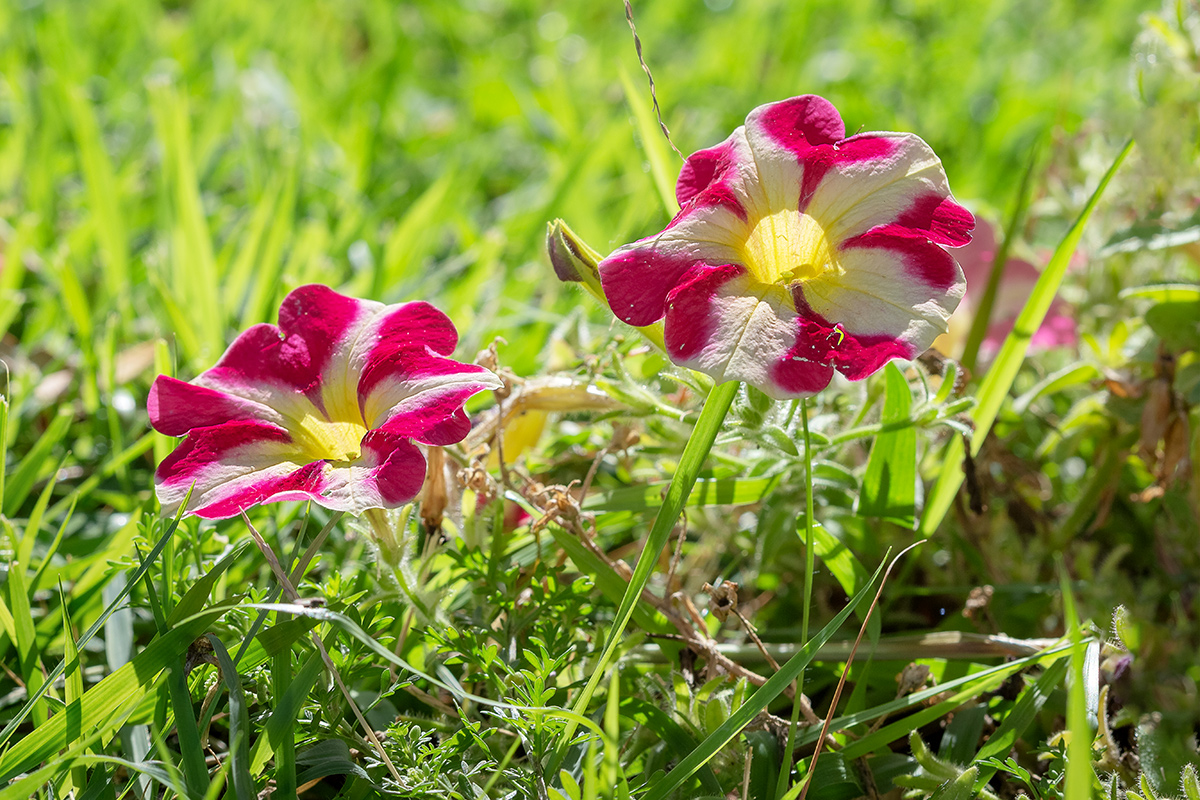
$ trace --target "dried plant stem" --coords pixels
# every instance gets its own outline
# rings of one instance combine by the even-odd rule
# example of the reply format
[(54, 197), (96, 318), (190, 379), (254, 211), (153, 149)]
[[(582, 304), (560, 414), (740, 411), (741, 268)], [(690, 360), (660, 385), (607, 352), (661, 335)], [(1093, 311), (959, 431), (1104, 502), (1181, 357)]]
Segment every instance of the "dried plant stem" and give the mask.
[[(762, 686), (768, 679), (742, 666), (721, 652), (716, 641), (702, 632), (703, 620), (698, 618), (695, 624), (678, 611), (669, 600), (658, 597), (647, 588), (642, 591), (642, 599), (658, 611), (679, 631), (679, 635), (663, 634), (651, 634), (653, 638), (670, 639), (683, 642), (700, 655), (713, 667), (736, 678), (743, 678), (755, 686)], [(562, 521), (596, 557), (600, 559), (618, 574), (625, 574), (611, 558), (587, 536), (577, 520), (563, 519)], [(808, 724), (819, 724), (821, 720), (814, 712), (808, 699), (801, 694), (798, 703)], [(790, 697), (796, 697), (794, 690), (790, 687), (786, 694)]]
[(841, 696), (855, 654), (866, 631), (869, 620), (880, 599), (883, 590), (894, 567), (906, 553), (927, 541), (923, 539), (908, 546), (893, 558), (886, 570), (870, 606), (865, 614), (849, 658), (847, 660), (839, 680), (814, 751), (813, 758), (805, 779), (804, 786), (799, 796), (799, 800), (805, 800), (822, 748)]

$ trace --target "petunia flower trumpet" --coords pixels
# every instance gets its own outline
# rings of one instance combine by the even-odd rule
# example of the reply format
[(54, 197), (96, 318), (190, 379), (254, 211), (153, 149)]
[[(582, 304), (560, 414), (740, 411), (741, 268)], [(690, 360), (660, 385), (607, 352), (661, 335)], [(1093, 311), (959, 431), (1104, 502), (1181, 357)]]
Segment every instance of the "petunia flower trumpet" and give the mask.
[(838, 111), (825, 99), (809, 95), (760, 106), (722, 143), (689, 156), (675, 186), (681, 210), (662, 232), (616, 250), (597, 265), (603, 290), (614, 313), (630, 325), (645, 326), (663, 318), (667, 353), (674, 362), (708, 374), (718, 381), (741, 380), (778, 399), (810, 396), (827, 386), (836, 370), (852, 380), (864, 379), (893, 358), (911, 359), (926, 349), (941, 332), (964, 293), (964, 274), (946, 248), (968, 244), (975, 218), (953, 199), (940, 161), (924, 141), (913, 134), (871, 132), (847, 137)]
[(457, 344), (457, 330), (444, 314), (424, 301), (390, 305), (346, 297), (322, 285), (307, 285), (290, 292), (281, 305), (278, 326), (259, 323), (240, 335), (215, 365), (190, 383), (159, 375), (151, 389), (147, 405), (152, 425), (163, 434), (188, 437), (160, 464), (154, 478), (164, 513), (174, 513), (192, 490), (187, 512), (204, 518), (227, 518), (255, 504), (288, 500), (311, 500), (331, 509), (358, 513), (377, 508), (394, 508), (412, 500), (422, 488), (427, 465), (419, 445), (442, 446), (460, 441), (471, 429), (462, 404), (475, 393), (502, 385), (488, 369), (448, 358)]

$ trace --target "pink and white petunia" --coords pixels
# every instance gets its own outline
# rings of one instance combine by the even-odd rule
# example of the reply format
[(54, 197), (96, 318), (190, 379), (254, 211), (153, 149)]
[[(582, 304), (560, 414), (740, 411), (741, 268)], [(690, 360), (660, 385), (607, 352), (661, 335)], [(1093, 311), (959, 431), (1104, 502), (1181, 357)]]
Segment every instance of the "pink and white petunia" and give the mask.
[(827, 386), (836, 370), (852, 380), (864, 379), (893, 358), (913, 359), (942, 334), (965, 289), (962, 270), (945, 248), (968, 244), (974, 216), (953, 200), (941, 162), (925, 142), (913, 134), (872, 132), (846, 137), (842, 119), (829, 101), (810, 95), (759, 106), (725, 142), (688, 157), (675, 188), (681, 210), (662, 232), (616, 250), (598, 265), (609, 307), (625, 322), (640, 327), (665, 318), (665, 343), (671, 360), (722, 381), (739, 379), (778, 399), (810, 396)]
[[(948, 333), (935, 342), (934, 346), (951, 357), (960, 358), (976, 314), (989, 282), (997, 247), (995, 226), (981, 217), (970, 243), (956, 253), (966, 279), (966, 293), (960, 306), (950, 318)], [(1040, 275), (1039, 269), (1031, 263), (1021, 259), (1011, 258), (1006, 261), (992, 309), (990, 323), (979, 349), (980, 361), (989, 361), (1000, 348), (1033, 290)], [(1071, 308), (1059, 298), (1055, 297), (1042, 323), (1031, 338), (1030, 346), (1035, 349), (1048, 349), (1074, 346), (1078, 340), (1077, 326)]]
[(373, 508), (395, 508), (413, 499), (421, 489), (427, 466), (419, 445), (447, 445), (460, 441), (471, 429), (462, 405), (473, 394), (502, 384), (487, 368), (448, 359), (457, 344), (457, 332), (447, 316), (423, 301), (391, 305), (345, 297), (322, 285), (307, 285), (290, 292), (280, 307), (279, 325), (258, 324), (241, 334), (213, 367), (190, 383), (159, 375), (151, 389), (147, 405), (151, 423), (162, 434), (188, 437), (158, 467), (155, 486), (165, 514), (175, 513), (191, 488), (188, 512), (204, 518), (227, 518), (261, 502), (310, 499), (328, 508), (357, 513)]

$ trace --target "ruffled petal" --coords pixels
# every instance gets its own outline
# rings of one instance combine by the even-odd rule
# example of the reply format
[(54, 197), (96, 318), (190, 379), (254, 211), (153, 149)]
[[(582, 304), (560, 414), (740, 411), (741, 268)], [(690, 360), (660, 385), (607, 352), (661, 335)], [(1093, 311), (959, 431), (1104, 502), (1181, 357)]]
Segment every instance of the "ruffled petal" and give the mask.
[(833, 368), (794, 352), (799, 321), (783, 289), (754, 281), (740, 265), (697, 268), (670, 294), (666, 319), (666, 343), (669, 354), (675, 362), (708, 374), (718, 381), (741, 380), (778, 399), (809, 396), (826, 387), (832, 378)]
[(877, 239), (865, 239), (843, 248), (839, 256), (844, 274), (824, 276), (792, 287), (794, 305), (813, 328), (810, 338), (836, 342), (824, 357), (850, 380), (865, 378), (892, 358), (911, 358), (928, 348), (936, 337), (947, 330), (947, 320), (963, 295), (965, 284), (960, 268), (946, 252), (935, 245), (909, 237), (882, 236)]
[(746, 175), (753, 175), (752, 156), (745, 138), (744, 129), (739, 128), (723, 143), (715, 147), (698, 151), (689, 156), (682, 169), (676, 185), (676, 196), (682, 210), (717, 206), (724, 208), (743, 221), (747, 220), (746, 201)]
[(657, 235), (620, 248), (598, 264), (605, 295), (613, 311), (622, 321), (635, 326), (649, 325), (664, 317), (667, 295), (687, 272), (697, 265), (720, 265), (739, 262), (741, 255), (741, 247), (746, 235), (746, 222), (721, 205), (685, 208), (666, 230)]
[(384, 428), (427, 444), (445, 445), (460, 441), (471, 427), (461, 407), (468, 398), (480, 391), (499, 388), (502, 384), (499, 378), (484, 367), (462, 363), (442, 356), (452, 353), (457, 343), (457, 334), (448, 318), (430, 304), (418, 302), (392, 307), (377, 322), (370, 346), (361, 353), (361, 376), (357, 385), (357, 401), (368, 428)]
[(191, 431), (187, 439), (160, 465), (156, 475), (156, 489), (165, 514), (174, 514), (192, 489), (188, 512), (204, 518), (219, 519), (234, 516), (255, 505), (267, 502), (312, 500), (329, 509), (359, 513), (371, 508), (394, 508), (412, 500), (420, 490), (425, 474), (425, 458), (409, 439), (386, 431), (371, 431), (362, 439), (362, 457), (350, 462), (308, 461), (294, 446), (287, 432), (265, 423), (240, 421)]
[(877, 228), (919, 235), (939, 244), (954, 247), (968, 244), (974, 224), (974, 216), (953, 200), (942, 164), (929, 146), (916, 135), (901, 133), (870, 133), (852, 137), (820, 154), (823, 170), (803, 210), (818, 220), (832, 241), (839, 242)]
[(803, 211), (813, 190), (825, 175), (836, 152), (833, 146), (844, 137), (844, 124), (835, 108), (826, 99), (813, 95), (807, 95), (757, 107), (746, 118), (745, 132), (757, 174), (751, 183), (757, 184), (759, 202), (750, 215), (758, 218), (784, 210)]
[(263, 404), (297, 420), (316, 413), (329, 416), (328, 400), (346, 395), (343, 385), (347, 372), (348, 352), (369, 320), (386, 308), (382, 304), (350, 298), (321, 285), (314, 284), (300, 287), (292, 291), (281, 304), (278, 325), (261, 324), (251, 327), (235, 340), (215, 366), (196, 379), (195, 384)]
[(147, 407), (152, 426), (161, 433), (171, 436), (183, 436), (192, 428), (207, 427), (235, 420), (260, 420), (283, 426), (286, 420), (278, 412), (263, 404), (201, 386), (181, 381), (161, 374), (156, 379), (149, 392)]
[[(298, 451), (287, 431), (271, 423), (253, 420), (239, 420), (214, 426), (192, 429), (185, 441), (160, 464), (155, 475), (156, 491), (165, 514), (174, 514), (191, 488), (193, 489), (188, 511), (211, 519), (236, 515), (244, 508), (293, 488), (292, 477), (303, 467), (306, 460)], [(242, 504), (222, 505), (230, 498), (252, 496), (260, 497)], [(301, 485), (313, 487), (316, 477), (311, 474), (305, 474)]]

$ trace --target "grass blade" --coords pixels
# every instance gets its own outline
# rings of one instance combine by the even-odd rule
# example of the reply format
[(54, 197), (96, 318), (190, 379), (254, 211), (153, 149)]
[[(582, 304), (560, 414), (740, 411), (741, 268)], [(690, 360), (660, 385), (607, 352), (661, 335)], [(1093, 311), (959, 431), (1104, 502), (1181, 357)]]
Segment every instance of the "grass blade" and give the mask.
[[(1135, 144), (1130, 140), (1107, 171), (1076, 220), (1054, 252), (995, 360), (984, 377), (978, 393), (978, 404), (974, 412), (975, 430), (972, 440), (972, 455), (978, 454), (1023, 361), (1033, 334), (1039, 327), (1049, 309), (1085, 227), (1105, 190)], [(921, 534), (932, 535), (948, 511), (963, 479), (961, 464), (966, 450), (961, 439), (955, 436), (947, 446), (940, 474), (932, 490), (923, 515), (920, 528)]]
[(675, 195), (670, 152), (651, 106), (634, 83), (629, 71), (621, 63), (618, 73), (628, 103), (632, 112), (644, 154), (649, 164), (653, 182), (667, 216), (672, 217), (680, 210)]
[[(678, 467), (660, 507), (644, 549), (638, 561), (618, 611), (603, 651), (585, 687), (577, 697), (572, 709), (575, 714), (583, 716), (610, 662), (633, 612), (686, 501), (740, 386), (739, 382), (731, 381), (716, 386), (711, 390), (691, 436), (686, 445)], [(577, 726), (572, 720), (564, 730), (560, 746), (547, 771), (555, 775)]]
[[(116, 730), (127, 715), (149, 690), (161, 672), (182, 655), (196, 638), (232, 607), (218, 607), (188, 619), (162, 637), (158, 637), (131, 661), (109, 675), (82, 695), (79, 718), (63, 713), (56, 714), (0, 756), (0, 781), (7, 781), (71, 745), (84, 734), (79, 726), (70, 724), (73, 719), (90, 721), (99, 720), (98, 730)], [(59, 665), (55, 678), (63, 672), (63, 665)]]
[(1067, 731), (1069, 735), (1067, 746), (1067, 759), (1064, 800), (1087, 800), (1091, 798), (1095, 774), (1092, 765), (1092, 743), (1094, 734), (1088, 718), (1087, 686), (1085, 680), (1085, 662), (1087, 650), (1068, 575), (1060, 557), (1059, 569), (1063, 603), (1067, 626), (1067, 635), (1071, 643), (1071, 678), (1067, 687)]
[(236, 667), (224, 645), (216, 635), (210, 633), (206, 637), (213, 647), (215, 655), (220, 665), (220, 672), (228, 690), (230, 701), (230, 756), (233, 788), (237, 800), (251, 800), (254, 796), (254, 784), (249, 771), (250, 760), (249, 745), (250, 728), (245, 694)]
[[(867, 468), (863, 478), (858, 507), (858, 515), (889, 520), (908, 529), (915, 527), (916, 500), (916, 473), (917, 439), (915, 427), (908, 426), (877, 435), (869, 457)], [(883, 425), (899, 423), (909, 419), (912, 405), (912, 393), (907, 381), (895, 363), (891, 362), (885, 367), (886, 393), (882, 417)]]

